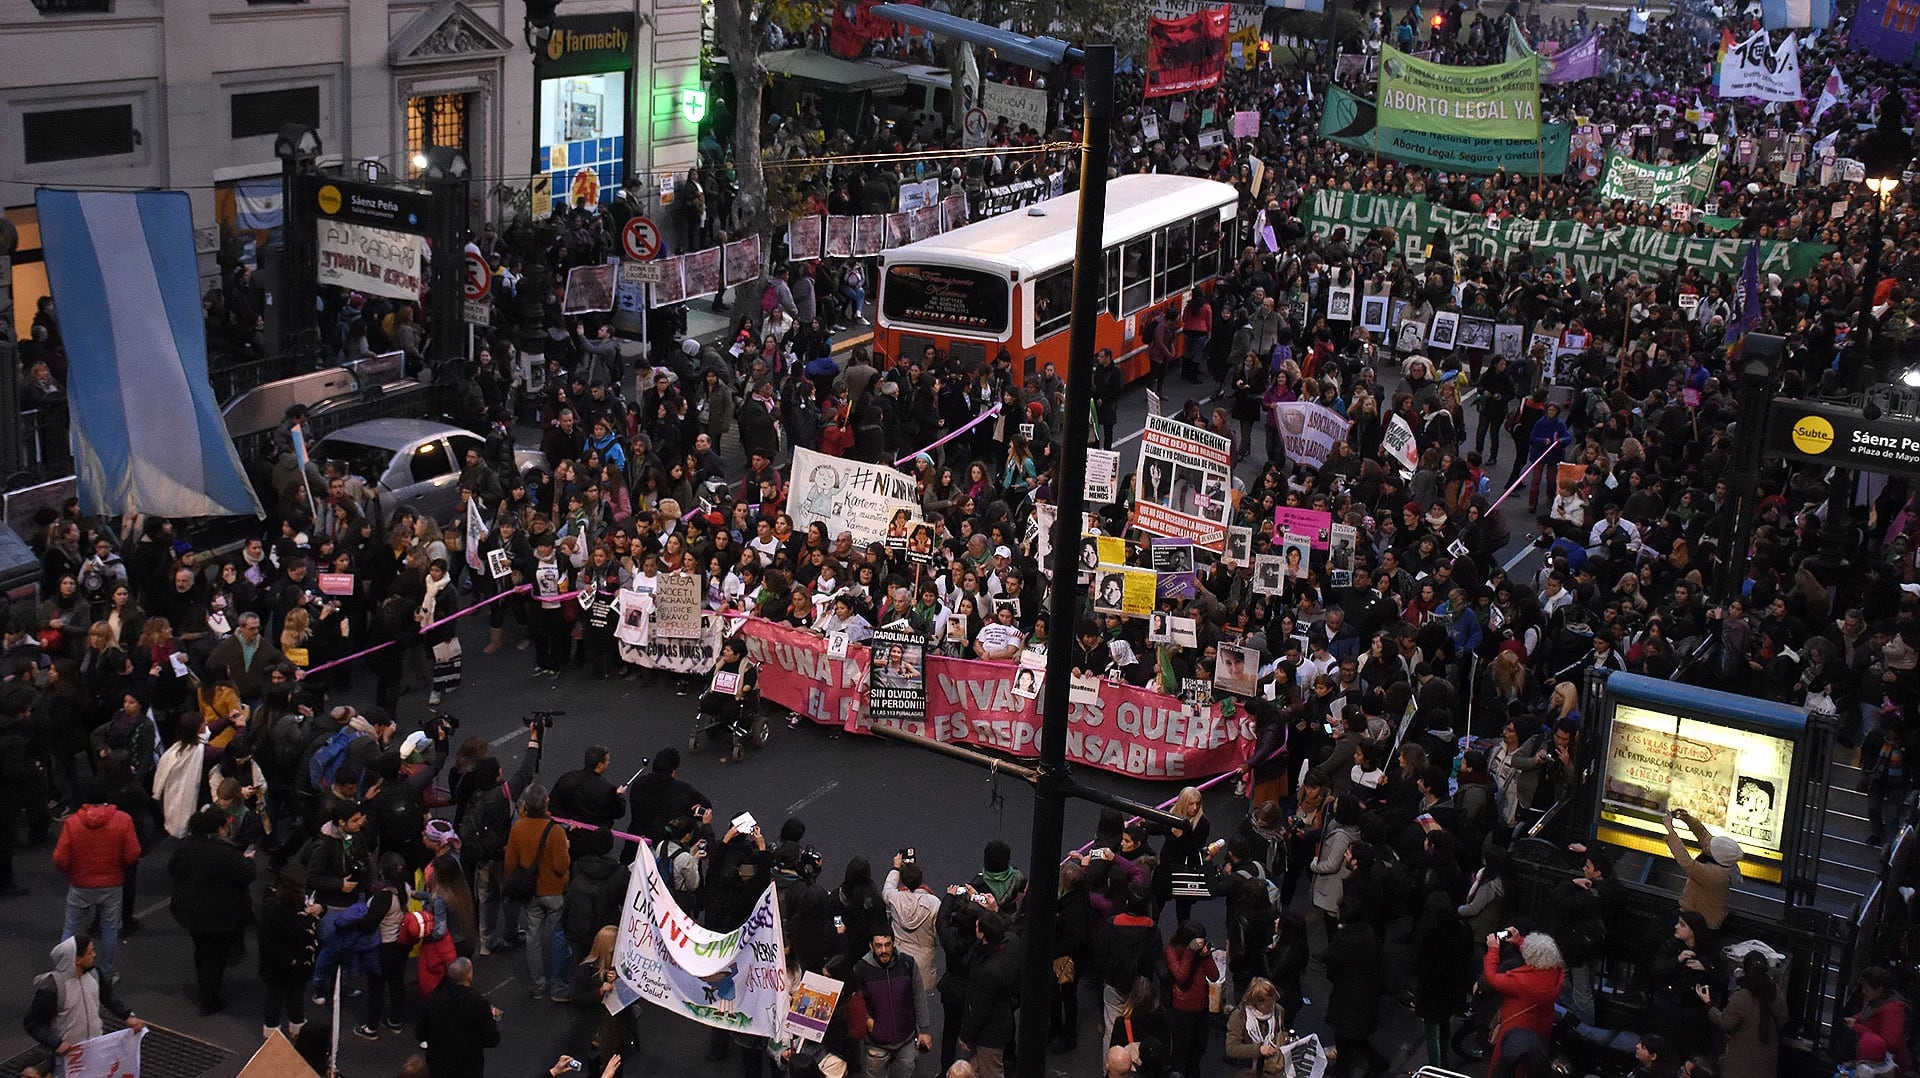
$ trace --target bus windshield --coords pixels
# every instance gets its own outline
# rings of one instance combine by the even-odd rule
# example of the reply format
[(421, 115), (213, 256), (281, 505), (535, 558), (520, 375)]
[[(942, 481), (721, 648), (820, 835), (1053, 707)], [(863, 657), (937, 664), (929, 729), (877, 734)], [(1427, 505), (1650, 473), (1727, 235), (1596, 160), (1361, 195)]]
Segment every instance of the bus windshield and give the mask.
[(1010, 322), (1010, 288), (1008, 279), (1000, 273), (950, 266), (895, 264), (888, 266), (881, 290), (881, 310), (885, 319), (940, 330), (1000, 336), (1006, 335)]

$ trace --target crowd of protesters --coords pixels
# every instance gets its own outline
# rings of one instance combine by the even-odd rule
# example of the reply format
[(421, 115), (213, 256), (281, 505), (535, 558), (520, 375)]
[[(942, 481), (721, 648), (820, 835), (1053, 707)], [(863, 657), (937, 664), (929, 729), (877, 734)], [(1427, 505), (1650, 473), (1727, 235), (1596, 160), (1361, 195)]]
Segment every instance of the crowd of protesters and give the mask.
[[(1908, 483), (1896, 476), (1830, 510), (1823, 474), (1767, 465), (1751, 537), (1732, 516), (1728, 479), (1740, 413), (1728, 364), (1729, 322), (1786, 338), (1782, 393), (1802, 397), (1888, 360), (1914, 326), (1915, 233), (1904, 188), (1888, 211), (1877, 281), (1863, 281), (1870, 195), (1762, 162), (1722, 164), (1713, 207), (1737, 236), (1836, 244), (1806, 279), (1761, 281), (1759, 311), (1740, 311), (1741, 281), (1695, 269), (1583, 278), (1554, 262), (1456, 257), (1439, 234), (1418, 266), (1391, 232), (1312, 234), (1301, 198), (1323, 187), (1412, 195), (1483, 213), (1705, 230), (1656, 206), (1596, 204), (1586, 179), (1441, 174), (1348, 151), (1315, 135), (1333, 53), (1296, 67), (1237, 69), (1147, 140), (1139, 76), (1125, 77), (1115, 170), (1207, 173), (1241, 186), (1240, 237), (1273, 226), (1277, 251), (1249, 242), (1210, 290), (1144, 329), (1155, 386), (1192, 386), (1176, 417), (1227, 437), (1240, 464), (1233, 521), (1274, 550), (1276, 508), (1321, 509), (1360, 532), (1357, 564), (1337, 582), (1321, 551), (1282, 595), (1255, 593), (1249, 566), (1216, 559), (1166, 611), (1196, 619), (1198, 647), (1149, 644), (1145, 621), (1081, 610), (1072, 627), (1050, 625), (1031, 519), (1052, 497), (1068, 399), (1058, 370), (1021, 380), (1008, 350), (983, 363), (834, 349), (833, 330), (869, 319), (871, 271), (858, 260), (784, 263), (718, 342), (666, 336), (638, 363), (599, 322), (560, 318), (550, 292), (569, 266), (600, 261), (632, 205), (568, 213), (537, 247), (516, 228), (478, 240), (497, 266), (502, 322), (457, 376), (456, 418), (487, 438), (458, 477), (487, 534), (396, 506), (337, 461), (300, 466), (283, 429), (272, 474), (274, 530), (220, 559), (186, 548), (167, 521), (90, 522), (71, 508), (39, 521), (41, 604), (8, 610), (0, 678), (0, 887), (12, 895), (12, 844), (50, 837), (71, 891), (49, 997), (28, 1018), (39, 1043), (56, 1051), (124, 1010), (112, 989), (144, 859), (164, 850), (204, 1012), (223, 1009), (227, 962), (254, 926), (266, 1025), (303, 1037), (307, 1008), (343, 982), (361, 991), (354, 1034), (424, 1039), (429, 1075), (471, 1074), (498, 1018), (471, 986), (471, 959), (522, 946), (535, 995), (591, 1006), (611, 984), (613, 916), (634, 856), (657, 856), (683, 906), (712, 928), (736, 927), (769, 881), (777, 887), (792, 963), (850, 983), (824, 1042), (783, 1061), (793, 1073), (909, 1074), (923, 1049), (954, 1074), (999, 1075), (1013, 1041), (1024, 880), (1004, 843), (987, 843), (973, 879), (939, 888), (910, 854), (847, 856), (836, 886), (796, 818), (775, 836), (714, 826), (716, 805), (677, 776), (678, 752), (660, 751), (631, 787), (613, 785), (606, 747), (546, 786), (535, 728), (511, 780), (486, 743), (403, 705), (457, 691), (465, 658), (444, 615), (525, 584), (490, 608), (486, 654), (552, 678), (660, 676), (620, 660), (614, 598), (683, 572), (699, 579), (705, 607), (853, 637), (902, 620), (950, 654), (1003, 662), (1031, 644), (1072, 648), (1078, 670), (1172, 693), (1211, 679), (1223, 643), (1261, 653), (1257, 693), (1229, 699), (1257, 731), (1232, 818), (1216, 821), (1185, 791), (1172, 829), (1108, 819), (1062, 874), (1052, 1038), (1058, 1052), (1094, 1037), (1109, 1075), (1281, 1074), (1300, 1033), (1336, 1047), (1335, 1074), (1382, 1073), (1381, 1016), (1403, 1004), (1424, 1024), (1428, 1063), (1491, 1050), (1501, 1073), (1542, 1075), (1555, 1001), (1591, 1022), (1595, 967), (1609, 945), (1608, 853), (1576, 845), (1546, 909), (1516, 903), (1508, 849), (1514, 833), (1587, 779), (1578, 682), (1593, 667), (1668, 676), (1833, 712), (1871, 796), (1871, 842), (1883, 842), (1905, 809), (1920, 627)], [(1681, 812), (1669, 844), (1688, 881), (1651, 968), (1659, 1001), (1640, 1047), (1645, 1075), (1770, 1074), (1782, 1044), (1783, 988), (1762, 961), (1724, 969), (1718, 946), (1742, 848)], [(1810, 127), (1810, 109), (1722, 102), (1705, 91), (1719, 23), (1687, 10), (1630, 34), (1625, 13), (1601, 28), (1609, 73), (1546, 91), (1546, 118), (1633, 126), (1683, 114), (1701, 97), (1720, 114), (1706, 129), (1680, 123), (1668, 153), (1689, 160), (1706, 130)], [(938, 552), (927, 566), (784, 512), (792, 446), (876, 463), (905, 459)], [(1443, 310), (1520, 324), (1577, 349), (1556, 357), (1405, 353), (1326, 315), (1329, 289), (1344, 279), (1382, 281), (1415, 317)], [(1914, 78), (1835, 47), (1833, 34), (1801, 53), (1808, 80), (1834, 65), (1854, 92), (1810, 130), (1845, 155), (1876, 117), (1904, 114)], [(413, 306), (336, 296), (328, 347), (350, 357), (391, 349), (426, 362)], [(1906, 1064), (1905, 1006), (1892, 973), (1868, 972), (1849, 1054)], [(1317, 401), (1350, 421), (1348, 438), (1316, 469), (1286, 458), (1274, 404)], [(881, 213), (921, 166), (866, 169), (804, 194), (794, 212)], [(730, 194), (713, 170), (681, 183), (679, 243), (724, 241)], [(583, 1017), (583, 1053), (611, 1072), (656, 1014)], [(1484, 61), (1505, 48), (1504, 24), (1488, 12), (1434, 47), (1443, 61)], [(1200, 150), (1201, 106), (1262, 114), (1259, 136)], [(28, 381), (58, 389), (58, 328), (49, 305), (36, 320)], [(1078, 173), (1073, 159), (1010, 153), (981, 182)], [(1092, 376), (1099, 431), (1109, 445), (1124, 379), (1106, 354)], [(545, 469), (520, 473), (512, 452), (517, 420), (537, 421)], [(1418, 466), (1402, 470), (1382, 449), (1391, 416), (1416, 431)], [(513, 343), (530, 309), (549, 340), (535, 373)], [(208, 323), (244, 338), (239, 275)], [(1497, 501), (1521, 477), (1532, 523), (1520, 537)], [(1502, 558), (1528, 535), (1544, 552), (1538, 571), (1511, 576)], [(768, 119), (773, 145), (799, 151), (809, 118)], [(1357, 35), (1425, 36), (1420, 10)], [(1097, 526), (1126, 535), (1131, 483)], [(376, 683), (371, 707), (340, 702), (361, 677)], [(769, 1064), (763, 1044), (740, 1045), (745, 1074)], [(1305, 979), (1316, 962), (1331, 992), (1309, 1004)], [(655, 843), (645, 855), (603, 830), (615, 825)], [(1571, 43), (1585, 23), (1528, 27)], [(1173, 889), (1188, 872), (1208, 880), (1205, 897)], [(991, 138), (1010, 149), (1040, 133), (1001, 130)], [(1003, 414), (949, 439), (994, 403)], [(555, 816), (592, 825), (550, 835)]]

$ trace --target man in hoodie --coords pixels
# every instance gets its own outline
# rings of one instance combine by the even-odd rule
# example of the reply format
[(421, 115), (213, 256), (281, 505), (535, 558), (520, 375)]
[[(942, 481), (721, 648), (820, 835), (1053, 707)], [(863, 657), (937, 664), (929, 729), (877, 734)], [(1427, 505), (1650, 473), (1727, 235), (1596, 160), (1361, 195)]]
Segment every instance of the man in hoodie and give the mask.
[(34, 994), (23, 1024), (28, 1035), (56, 1055), (56, 1075), (64, 1076), (70, 1054), (83, 1042), (103, 1034), (105, 1018), (122, 1019), (127, 1029), (146, 1029), (145, 1021), (135, 1016), (115, 994), (111, 981), (100, 977), (95, 967), (97, 955), (92, 939), (85, 935), (76, 935), (58, 943), (51, 951), (52, 970), (36, 978)]
[(917, 1064), (917, 1053), (931, 1050), (930, 1015), (925, 991), (921, 986), (921, 975), (914, 957), (897, 950), (892, 932), (879, 931), (870, 938), (870, 950), (855, 967), (849, 988), (861, 996), (868, 1016), (865, 1031), (858, 1031), (865, 1039), (864, 1078), (912, 1078)]
[(138, 862), (142, 851), (131, 815), (108, 802), (102, 790), (89, 789), (84, 804), (64, 821), (53, 855), (54, 864), (68, 880), (69, 886), (62, 939), (71, 939), (97, 915), (100, 925), (99, 963), (103, 972), (111, 978), (122, 924), (122, 890), (126, 871)]

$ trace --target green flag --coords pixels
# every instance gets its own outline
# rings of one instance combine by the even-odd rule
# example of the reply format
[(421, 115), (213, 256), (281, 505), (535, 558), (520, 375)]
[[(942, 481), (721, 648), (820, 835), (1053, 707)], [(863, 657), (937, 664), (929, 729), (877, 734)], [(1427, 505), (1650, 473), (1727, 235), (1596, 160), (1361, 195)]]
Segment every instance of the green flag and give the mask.
[(1678, 204), (1697, 206), (1702, 204), (1712, 189), (1718, 165), (1718, 153), (1711, 150), (1694, 162), (1674, 165), (1650, 165), (1616, 152), (1609, 152), (1596, 196), (1603, 202), (1617, 199), (1662, 206)]
[(1326, 99), (1318, 134), (1326, 140), (1400, 162), (1454, 172), (1491, 174), (1500, 170), (1557, 177), (1566, 172), (1572, 135), (1567, 124), (1553, 123), (1541, 124), (1539, 140), (1506, 140), (1433, 134), (1380, 127), (1374, 102), (1331, 85), (1326, 88)]
[(1383, 46), (1377, 97), (1380, 124), (1385, 127), (1436, 134), (1511, 140), (1531, 140), (1539, 137), (1540, 66), (1532, 57), (1494, 65), (1471, 67), (1443, 65), (1417, 59), (1390, 46)]
[(1534, 58), (1538, 55), (1525, 40), (1517, 21), (1510, 15), (1507, 20), (1509, 32), (1507, 38), (1505, 59), (1509, 62), (1516, 62), (1523, 59)]

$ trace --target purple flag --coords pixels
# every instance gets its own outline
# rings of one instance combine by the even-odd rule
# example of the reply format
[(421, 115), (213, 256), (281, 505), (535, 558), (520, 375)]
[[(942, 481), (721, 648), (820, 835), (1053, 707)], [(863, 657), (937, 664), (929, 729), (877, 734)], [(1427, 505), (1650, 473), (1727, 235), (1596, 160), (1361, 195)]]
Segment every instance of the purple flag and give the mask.
[(1576, 82), (1600, 75), (1600, 35), (1596, 32), (1590, 34), (1582, 41), (1550, 57), (1543, 56), (1541, 62), (1542, 72), (1540, 81), (1544, 84), (1560, 84)]
[(1864, 50), (1877, 59), (1894, 64), (1911, 66), (1916, 43), (1920, 43), (1920, 13), (1913, 5), (1902, 0), (1861, 0), (1848, 31), (1849, 44), (1852, 48)]

